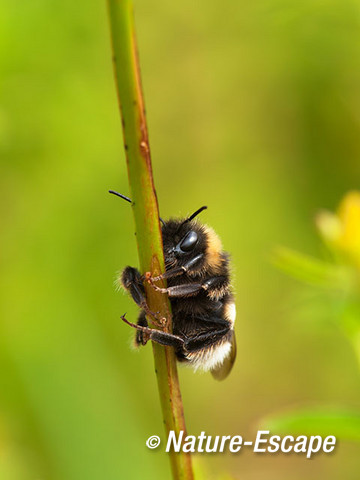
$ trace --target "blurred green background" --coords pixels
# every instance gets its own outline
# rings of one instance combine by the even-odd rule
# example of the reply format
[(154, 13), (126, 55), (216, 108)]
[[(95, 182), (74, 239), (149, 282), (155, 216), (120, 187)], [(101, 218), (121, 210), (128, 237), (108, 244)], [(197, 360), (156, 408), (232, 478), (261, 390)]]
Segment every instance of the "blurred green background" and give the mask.
[[(222, 384), (182, 367), (180, 375), (188, 432), (197, 435), (203, 430), (212, 435), (240, 434), (252, 439), (263, 417), (300, 406), (359, 406), (359, 379), (356, 358), (343, 332), (324, 317), (315, 293), (303, 297), (300, 284), (274, 268), (270, 260), (273, 249), (280, 244), (321, 257), (324, 253), (312, 221), (319, 207), (334, 210), (344, 193), (360, 185), (360, 5), (356, 0), (219, 2), (208, 0), (173, 2), (138, 1), (134, 4), (156, 186), (162, 217), (185, 215), (206, 203), (209, 208), (201, 217), (221, 235), (225, 249), (232, 253), (237, 304), (238, 359), (231, 376)], [(129, 193), (112, 69), (106, 1), (36, 0), (32, 2), (0, 0), (1, 101), (0, 106), (1, 191), (0, 456), (0, 480), (68, 480), (169, 479), (169, 461), (163, 450), (147, 451), (145, 442), (149, 435), (164, 435), (150, 345), (137, 353), (131, 350), (133, 332), (119, 320), (125, 310), (131, 320), (138, 314), (130, 298), (114, 290), (115, 274), (127, 264), (138, 266), (132, 214), (128, 205), (107, 194), (109, 187)], [(298, 455), (221, 454), (202, 456), (199, 460), (212, 475), (227, 472), (238, 479), (356, 479), (359, 471), (358, 445), (343, 440), (332, 454), (306, 459)]]

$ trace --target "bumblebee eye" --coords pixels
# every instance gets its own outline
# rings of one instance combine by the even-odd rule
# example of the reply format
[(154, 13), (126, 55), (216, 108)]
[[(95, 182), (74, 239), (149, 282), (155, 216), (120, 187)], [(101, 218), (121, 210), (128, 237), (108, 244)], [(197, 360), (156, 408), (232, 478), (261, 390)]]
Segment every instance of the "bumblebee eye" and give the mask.
[(181, 242), (180, 245), (180, 249), (185, 252), (188, 252), (192, 250), (195, 246), (198, 240), (198, 236), (196, 232), (194, 231), (190, 231), (184, 238)]

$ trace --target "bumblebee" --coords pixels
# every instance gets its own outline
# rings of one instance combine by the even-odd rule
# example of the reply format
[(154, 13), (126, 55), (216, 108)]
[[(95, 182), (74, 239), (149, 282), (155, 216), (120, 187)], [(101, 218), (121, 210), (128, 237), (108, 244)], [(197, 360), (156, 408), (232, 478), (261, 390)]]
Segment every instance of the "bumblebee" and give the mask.
[[(220, 239), (214, 230), (194, 219), (208, 207), (204, 206), (195, 211), (192, 215), (184, 219), (170, 219), (166, 222), (161, 219), (163, 247), (165, 262), (165, 273), (153, 278), (150, 273), (142, 276), (136, 268), (128, 266), (124, 269), (119, 280), (123, 286), (130, 294), (135, 302), (141, 309), (137, 324), (129, 322), (124, 315), (120, 318), (129, 325), (137, 330), (135, 341), (137, 346), (146, 344), (150, 340), (166, 346), (173, 346), (179, 362), (187, 363), (196, 370), (210, 371), (216, 379), (223, 380), (229, 373), (236, 358), (236, 345), (234, 327), (236, 312), (233, 293), (230, 286), (229, 255), (223, 251)], [(146, 281), (156, 290), (168, 296), (171, 304), (173, 333), (168, 333), (161, 330), (149, 328), (146, 316), (159, 324), (155, 313), (151, 312), (146, 301), (144, 285)], [(166, 278), (168, 288), (161, 288), (155, 283)], [(131, 203), (131, 199), (111, 190), (109, 192), (119, 196)]]

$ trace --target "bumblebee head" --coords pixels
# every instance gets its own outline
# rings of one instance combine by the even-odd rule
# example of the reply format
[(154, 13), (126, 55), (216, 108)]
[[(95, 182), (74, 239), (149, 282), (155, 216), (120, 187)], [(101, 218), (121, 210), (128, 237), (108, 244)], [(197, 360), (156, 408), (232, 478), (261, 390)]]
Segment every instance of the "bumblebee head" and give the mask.
[(201, 256), (197, 262), (193, 265), (193, 273), (199, 273), (199, 271), (210, 268), (216, 268), (221, 261), (220, 257), (222, 250), (220, 239), (212, 229), (193, 219), (207, 207), (202, 207), (186, 219), (171, 219), (165, 222), (162, 228), (163, 244), (166, 267), (184, 266), (192, 259)]
[(195, 221), (190, 221), (186, 222), (182, 219), (171, 219), (163, 223), (162, 229), (163, 243), (165, 258), (170, 263), (180, 265), (187, 262), (192, 257), (204, 252), (206, 245), (206, 238), (204, 228), (201, 224)]

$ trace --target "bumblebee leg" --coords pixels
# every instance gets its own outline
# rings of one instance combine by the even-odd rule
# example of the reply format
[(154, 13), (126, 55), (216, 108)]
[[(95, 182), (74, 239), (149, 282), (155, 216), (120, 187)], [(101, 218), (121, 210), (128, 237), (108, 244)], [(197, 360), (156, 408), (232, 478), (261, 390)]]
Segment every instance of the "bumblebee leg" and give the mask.
[(161, 288), (151, 283), (154, 289), (162, 293), (167, 293), (171, 297), (183, 297), (195, 295), (202, 290), (208, 291), (211, 298), (212, 294), (215, 297), (220, 294), (221, 295), (223, 291), (228, 285), (228, 278), (225, 276), (216, 276), (210, 278), (202, 283), (191, 283), (174, 286), (166, 288)]
[(176, 267), (165, 272), (155, 277), (152, 277), (150, 271), (147, 277), (146, 278), (150, 283), (161, 280), (175, 277), (184, 273), (187, 271), (185, 267), (181, 266), (182, 267)]
[(203, 282), (203, 288), (207, 291), (210, 298), (213, 297), (217, 298), (215, 297), (221, 296), (225, 293), (228, 288), (229, 284), (229, 280), (227, 276), (223, 276), (219, 275), (210, 278)]
[(167, 293), (169, 297), (185, 297), (194, 295), (198, 293), (205, 288), (203, 286), (201, 283), (190, 283), (188, 284), (179, 285), (166, 288), (161, 288), (157, 286), (152, 284), (153, 288), (157, 291), (163, 293)]
[(189, 352), (193, 352), (213, 344), (224, 337), (229, 331), (230, 327), (228, 326), (224, 328), (218, 329), (211, 328), (208, 332), (195, 336), (197, 337), (186, 339), (184, 346), (185, 350)]
[(223, 327), (224, 325), (229, 326), (230, 324), (230, 322), (220, 316), (212, 315), (214, 316), (194, 316), (193, 318), (197, 320), (205, 323), (209, 323), (215, 325), (221, 326)]
[(125, 315), (121, 316), (122, 320), (130, 326), (140, 331), (148, 337), (147, 341), (150, 339), (155, 342), (165, 346), (171, 346), (177, 349), (181, 349), (184, 344), (184, 340), (179, 336), (164, 332), (137, 324), (132, 323), (127, 320)]
[[(141, 330), (137, 329), (135, 338), (135, 342), (136, 346), (145, 345), (148, 341), (150, 336)], [(146, 319), (146, 314), (144, 310), (143, 309), (140, 313), (137, 323), (138, 326), (147, 327), (148, 327), (148, 323)]]
[(128, 266), (123, 271), (121, 275), (121, 281), (124, 287), (131, 295), (135, 303), (149, 315), (157, 320), (156, 313), (152, 312), (149, 307), (146, 301), (145, 294), (145, 290), (142, 281), (143, 278), (138, 270), (132, 267)]
[(145, 290), (142, 281), (140, 272), (136, 269), (132, 267), (128, 266), (122, 271), (121, 277), (121, 282), (125, 289), (129, 291), (134, 301), (138, 306), (142, 308), (146, 303), (145, 294)]
[(187, 262), (184, 266), (178, 267), (176, 267), (167, 271), (160, 275), (155, 277), (147, 277), (150, 282), (150, 283), (164, 279), (172, 278), (181, 274), (185, 273), (191, 268), (200, 260), (204, 257), (204, 254), (200, 254), (195, 257)]

